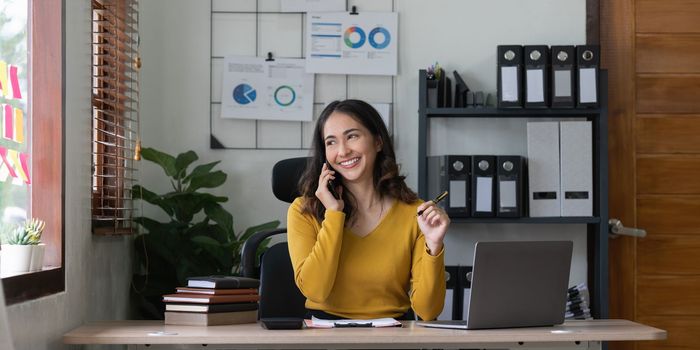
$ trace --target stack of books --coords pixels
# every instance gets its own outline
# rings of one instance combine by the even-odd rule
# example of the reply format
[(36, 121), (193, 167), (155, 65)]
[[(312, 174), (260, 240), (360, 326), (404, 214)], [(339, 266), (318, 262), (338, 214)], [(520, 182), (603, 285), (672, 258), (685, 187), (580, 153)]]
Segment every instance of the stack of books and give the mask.
[(257, 315), (259, 295), (258, 294), (259, 280), (250, 278), (231, 276), (188, 277), (188, 285), (184, 287), (178, 287), (176, 293), (164, 295), (162, 300), (166, 303), (165, 314), (165, 324), (176, 325), (186, 325), (203, 326), (253, 323), (257, 322)]
[(568, 293), (565, 316), (566, 319), (592, 319), (590, 308), (589, 293), (586, 283), (582, 283), (568, 289)]

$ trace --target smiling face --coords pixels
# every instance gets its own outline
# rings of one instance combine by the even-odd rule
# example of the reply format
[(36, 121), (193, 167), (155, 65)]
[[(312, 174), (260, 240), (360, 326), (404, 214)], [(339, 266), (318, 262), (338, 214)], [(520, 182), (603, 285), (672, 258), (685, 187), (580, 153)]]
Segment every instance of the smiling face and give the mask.
[(364, 125), (350, 115), (336, 111), (329, 116), (323, 128), (323, 136), (325, 148), (326, 159), (339, 174), (343, 177), (345, 182), (356, 182), (371, 181), (377, 155), (382, 146), (381, 140), (370, 132)]

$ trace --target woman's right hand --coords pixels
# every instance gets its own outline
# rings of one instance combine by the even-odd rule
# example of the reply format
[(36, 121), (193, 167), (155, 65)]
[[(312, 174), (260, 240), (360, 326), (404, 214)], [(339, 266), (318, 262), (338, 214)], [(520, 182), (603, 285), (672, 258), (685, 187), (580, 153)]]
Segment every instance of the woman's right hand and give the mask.
[[(329, 181), (335, 179), (335, 171), (330, 168), (326, 162), (324, 162), (320, 176), (319, 175), (318, 187), (315, 193), (316, 196), (321, 202), (327, 210), (343, 211), (344, 203), (342, 199), (337, 200), (333, 195), (328, 188)], [(342, 186), (337, 186), (336, 190), (341, 198), (342, 198)]]

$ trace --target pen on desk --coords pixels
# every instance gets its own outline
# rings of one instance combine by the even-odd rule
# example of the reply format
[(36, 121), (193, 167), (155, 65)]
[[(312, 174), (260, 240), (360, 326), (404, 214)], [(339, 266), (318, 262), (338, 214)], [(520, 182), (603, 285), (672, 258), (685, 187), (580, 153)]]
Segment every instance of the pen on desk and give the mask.
[(339, 323), (338, 322), (334, 323), (335, 328), (352, 327), (373, 327), (373, 323), (372, 322), (362, 323), (353, 322), (347, 323)]
[[(438, 203), (447, 196), (448, 192), (449, 191), (444, 191), (444, 192), (431, 201), (436, 204)], [(417, 213), (417, 216), (419, 216), (423, 214), (424, 210), (422, 210)]]

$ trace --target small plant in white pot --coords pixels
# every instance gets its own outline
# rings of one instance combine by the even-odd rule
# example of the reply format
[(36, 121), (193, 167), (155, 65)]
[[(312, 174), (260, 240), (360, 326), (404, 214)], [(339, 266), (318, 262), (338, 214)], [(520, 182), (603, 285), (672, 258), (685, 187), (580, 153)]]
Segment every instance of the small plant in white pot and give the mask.
[(14, 229), (8, 230), (3, 240), (2, 249), (2, 256), (0, 264), (2, 275), (35, 271), (41, 270), (43, 264), (44, 246), (41, 242), (41, 236), (45, 227), (45, 221), (34, 218), (26, 221), (22, 224), (16, 225)]

